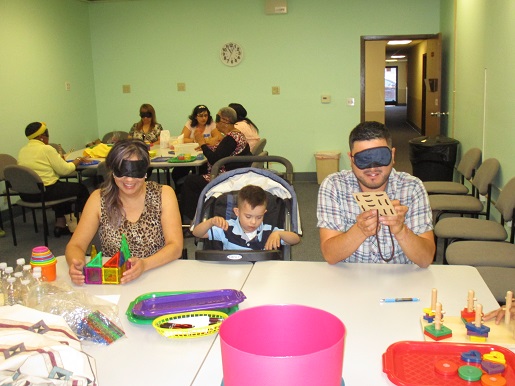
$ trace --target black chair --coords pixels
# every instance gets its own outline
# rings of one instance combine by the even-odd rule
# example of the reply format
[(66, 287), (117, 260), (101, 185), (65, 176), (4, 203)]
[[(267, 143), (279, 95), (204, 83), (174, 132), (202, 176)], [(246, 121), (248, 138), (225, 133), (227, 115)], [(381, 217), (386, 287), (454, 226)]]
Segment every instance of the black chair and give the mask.
[[(0, 182), (5, 182), (4, 170), (6, 166), (13, 165), (17, 165), (17, 161), (15, 158), (8, 154), (0, 154)], [(7, 193), (5, 189), (4, 191), (0, 191), (0, 197), (7, 197)], [(1, 210), (0, 212), (0, 229), (3, 229), (3, 222), (1, 214)], [(23, 209), (23, 218), (24, 222), (26, 221), (25, 212)], [(13, 190), (12, 195), (17, 195)]]
[[(46, 209), (58, 204), (69, 202), (76, 202), (75, 196), (57, 200), (46, 201), (44, 197), (45, 189), (44, 185), (39, 175), (29, 168), (18, 165), (10, 165), (5, 168), (4, 173), (6, 182), (7, 198), (14, 246), (17, 246), (14, 221), (13, 208), (13, 204), (10, 197), (14, 194), (36, 194), (41, 196), (39, 202), (28, 202), (20, 198), (15, 204), (19, 206), (32, 209), (35, 231), (37, 234), (38, 230), (35, 213), (35, 209), (41, 209), (43, 214), (44, 236), (44, 244), (48, 247), (48, 234), (49, 234)], [(16, 193), (12, 193), (13, 189)]]

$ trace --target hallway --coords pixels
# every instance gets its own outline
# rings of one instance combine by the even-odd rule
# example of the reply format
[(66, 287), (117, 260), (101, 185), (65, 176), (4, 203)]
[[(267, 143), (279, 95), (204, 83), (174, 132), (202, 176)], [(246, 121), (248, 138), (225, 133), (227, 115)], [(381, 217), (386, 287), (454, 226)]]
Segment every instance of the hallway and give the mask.
[(414, 138), (419, 137), (421, 134), (408, 124), (406, 120), (407, 106), (399, 106), (387, 105), (385, 108), (385, 121), (386, 125), (392, 133), (393, 145), (396, 149), (395, 160), (395, 169), (398, 171), (403, 171), (412, 174), (412, 167), (409, 158), (409, 141)]

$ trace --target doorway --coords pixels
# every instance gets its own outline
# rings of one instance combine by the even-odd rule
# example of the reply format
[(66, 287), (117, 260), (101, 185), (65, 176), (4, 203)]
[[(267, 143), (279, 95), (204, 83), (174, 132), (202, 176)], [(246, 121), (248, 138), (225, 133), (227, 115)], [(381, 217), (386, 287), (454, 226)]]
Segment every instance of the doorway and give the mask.
[[(441, 47), (439, 34), (429, 35), (396, 35), (374, 36), (361, 36), (361, 120), (375, 120), (385, 123), (386, 107), (396, 104), (406, 105), (406, 121), (420, 133), (424, 130), (427, 135), (435, 135), (440, 133), (440, 121), (435, 119), (435, 113), (441, 109), (439, 88), (432, 89), (424, 87), (428, 77), (437, 81), (441, 78)], [(391, 40), (408, 40), (412, 41), (401, 50), (396, 47), (395, 51), (406, 55), (406, 61), (407, 81), (405, 87), (399, 88), (399, 79), (396, 86), (396, 101), (388, 100), (387, 96), (385, 72), (387, 68), (395, 66), (395, 64), (386, 62), (388, 49), (386, 43)], [(422, 70), (424, 60), (425, 71)], [(382, 93), (381, 100), (377, 97)], [(427, 55), (423, 61), (422, 55)], [(401, 95), (402, 101), (398, 103)]]

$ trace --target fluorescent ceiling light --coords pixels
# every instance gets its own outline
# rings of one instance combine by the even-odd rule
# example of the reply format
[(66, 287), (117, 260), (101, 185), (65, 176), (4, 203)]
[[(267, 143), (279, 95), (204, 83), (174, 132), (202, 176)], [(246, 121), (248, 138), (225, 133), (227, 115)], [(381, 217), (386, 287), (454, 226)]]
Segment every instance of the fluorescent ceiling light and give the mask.
[(397, 59), (387, 59), (384, 61), (389, 62), (397, 62)]
[(404, 45), (408, 44), (412, 42), (412, 40), (392, 40), (387, 42), (388, 45)]
[(391, 55), (391, 58), (394, 59), (401, 59), (406, 57), (406, 55)]

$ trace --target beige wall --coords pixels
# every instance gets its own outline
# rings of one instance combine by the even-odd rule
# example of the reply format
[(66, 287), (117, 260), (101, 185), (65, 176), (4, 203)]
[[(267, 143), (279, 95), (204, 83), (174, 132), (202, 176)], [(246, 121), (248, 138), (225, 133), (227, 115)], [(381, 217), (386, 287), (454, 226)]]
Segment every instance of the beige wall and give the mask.
[(420, 129), (422, 125), (422, 70), (423, 56), (427, 50), (427, 45), (424, 40), (422, 43), (412, 48), (409, 54), (409, 59), (407, 73), (408, 73), (407, 84), (409, 92), (408, 95), (408, 99), (407, 118), (415, 127)]
[(384, 111), (385, 107), (384, 97), (384, 73), (385, 53), (386, 41), (365, 41), (365, 77), (366, 81), (365, 86), (365, 120), (369, 121), (372, 120), (384, 123), (385, 121)]

